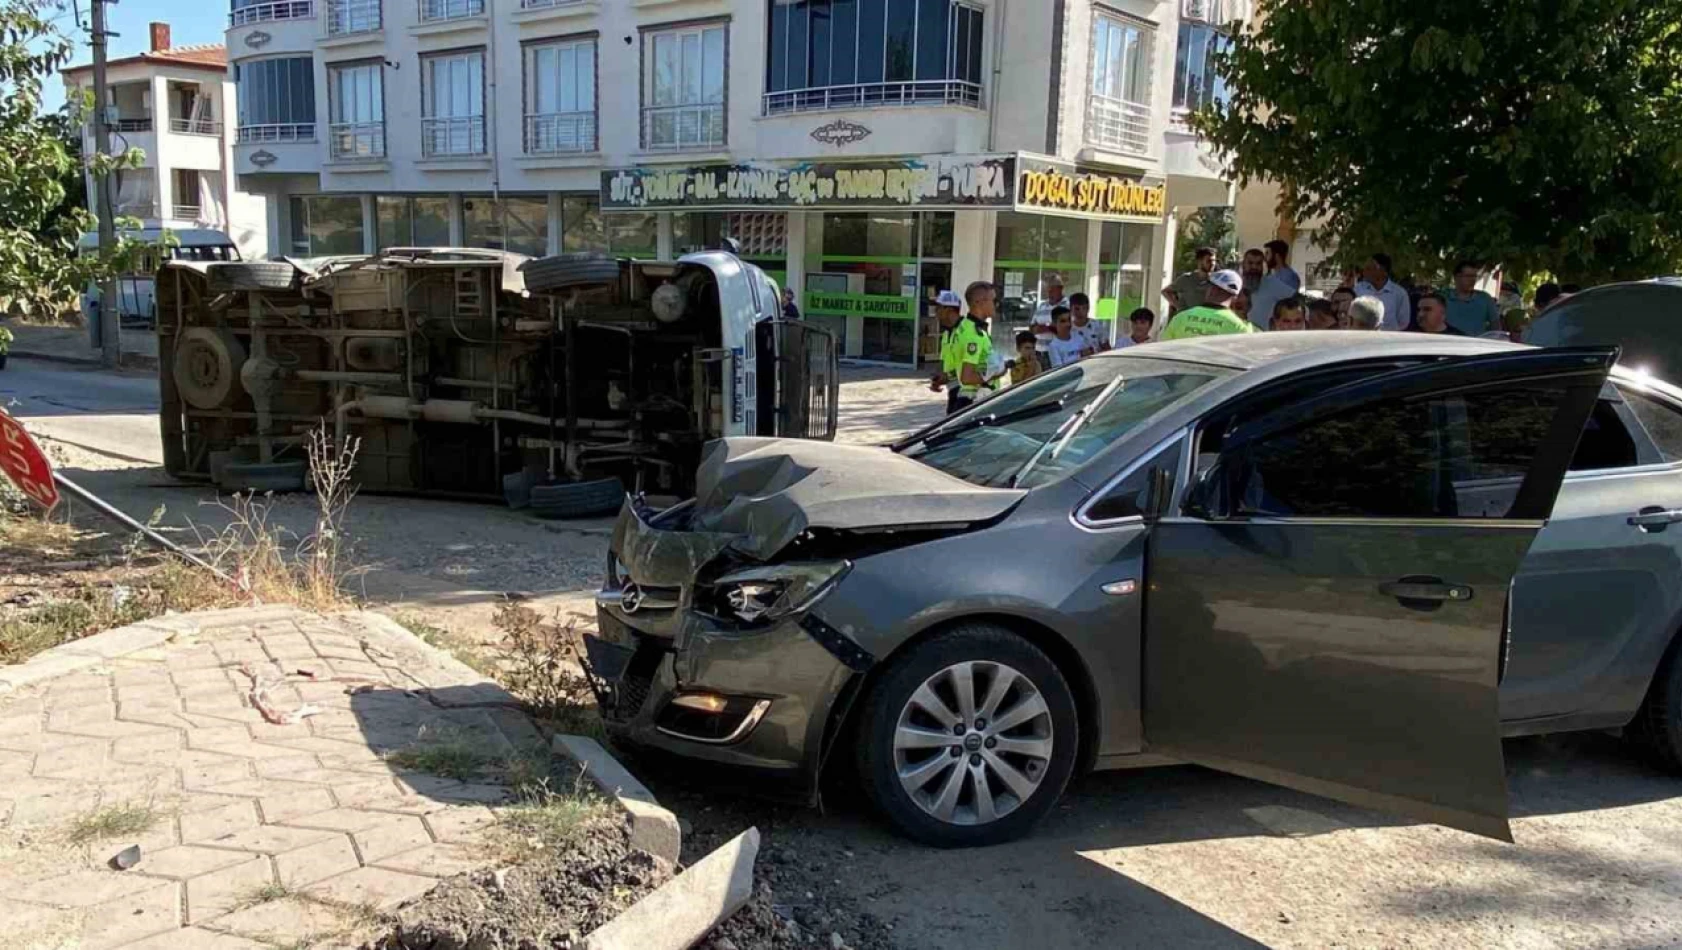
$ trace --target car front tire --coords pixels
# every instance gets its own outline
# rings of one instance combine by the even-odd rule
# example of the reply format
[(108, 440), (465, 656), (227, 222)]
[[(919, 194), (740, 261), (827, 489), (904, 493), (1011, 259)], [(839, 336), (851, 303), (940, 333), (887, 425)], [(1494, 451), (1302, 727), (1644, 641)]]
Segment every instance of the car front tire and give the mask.
[(870, 798), (896, 828), (916, 840), (944, 848), (997, 844), (1023, 835), (1050, 810), (1061, 795), (1074, 768), (1079, 741), (1077, 711), (1072, 691), (1056, 664), (1032, 643), (999, 624), (970, 623), (942, 632), (895, 660), (866, 698), (856, 752), (863, 782)]

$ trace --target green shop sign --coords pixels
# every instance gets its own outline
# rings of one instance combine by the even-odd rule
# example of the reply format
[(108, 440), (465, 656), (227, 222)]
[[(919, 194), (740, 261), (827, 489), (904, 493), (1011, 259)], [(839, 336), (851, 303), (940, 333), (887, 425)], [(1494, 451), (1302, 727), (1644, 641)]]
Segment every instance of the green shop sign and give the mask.
[(808, 315), (822, 315), (846, 317), (856, 316), (886, 319), (915, 320), (918, 314), (918, 301), (916, 297), (835, 293), (808, 291), (805, 295), (804, 311)]

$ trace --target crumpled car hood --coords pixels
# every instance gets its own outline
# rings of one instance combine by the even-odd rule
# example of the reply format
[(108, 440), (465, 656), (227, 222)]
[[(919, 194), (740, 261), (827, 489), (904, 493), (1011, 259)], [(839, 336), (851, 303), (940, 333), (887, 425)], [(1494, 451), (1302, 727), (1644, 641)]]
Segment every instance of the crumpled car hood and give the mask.
[(794, 439), (730, 438), (708, 444), (697, 474), (697, 495), (691, 526), (694, 531), (732, 535), (731, 548), (754, 560), (769, 560), (809, 528), (852, 530), (978, 523), (1007, 513), (1027, 494), (1023, 491), (979, 487), (883, 448)]

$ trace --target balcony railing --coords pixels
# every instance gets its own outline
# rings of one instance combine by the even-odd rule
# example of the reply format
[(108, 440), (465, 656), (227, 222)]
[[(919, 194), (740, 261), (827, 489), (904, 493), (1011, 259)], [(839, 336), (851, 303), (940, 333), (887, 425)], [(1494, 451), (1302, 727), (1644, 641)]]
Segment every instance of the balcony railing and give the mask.
[(176, 220), (195, 221), (201, 220), (202, 210), (200, 205), (174, 204), (172, 208), (172, 218)]
[(327, 0), (327, 33), (332, 36), (378, 31), (383, 27), (382, 0)]
[(153, 128), (153, 120), (149, 117), (144, 118), (119, 118), (109, 126), (113, 132), (151, 132)]
[(283, 124), (244, 125), (237, 129), (237, 144), (315, 142), (316, 130), (314, 123)]
[(419, 20), (424, 23), (437, 22), (480, 16), (485, 13), (485, 0), (419, 0)]
[(547, 9), (565, 6), (580, 2), (582, 0), (521, 0), (520, 7), (525, 10)]
[(222, 123), (216, 121), (203, 119), (189, 119), (175, 118), (170, 121), (171, 131), (175, 133), (211, 136), (220, 136), (222, 132)]
[(529, 115), (525, 117), (525, 150), (528, 154), (546, 155), (595, 151), (596, 145), (596, 117), (594, 112), (571, 112)]
[(116, 214), (120, 216), (146, 219), (155, 217), (156, 204), (150, 201), (130, 201), (128, 202), (118, 202), (115, 209)]
[(1099, 95), (1092, 93), (1089, 97), (1086, 126), (1086, 141), (1088, 145), (1110, 151), (1140, 155), (1149, 154), (1151, 109), (1149, 105)]
[(860, 84), (778, 91), (763, 96), (763, 110), (766, 115), (801, 112), (886, 106), (953, 105), (979, 108), (982, 104), (982, 89), (981, 84), (958, 80), (930, 80)]
[(485, 121), (483, 116), (423, 118), (422, 123), (422, 150), (425, 157), (471, 156), (484, 155), (486, 150)]
[(328, 133), (330, 155), (332, 159), (342, 161), (373, 160), (384, 158), (386, 153), (385, 127), (383, 122), (366, 123), (336, 123), (329, 126)]
[(643, 109), (643, 136), (646, 147), (650, 149), (685, 149), (715, 147), (725, 145), (724, 107), (722, 103), (708, 104), (647, 107)]
[(281, 0), (281, 2), (271, 2), (240, 7), (233, 10), (230, 17), (230, 26), (235, 27), (259, 23), (289, 20), (313, 18), (315, 14), (314, 3), (310, 0)]

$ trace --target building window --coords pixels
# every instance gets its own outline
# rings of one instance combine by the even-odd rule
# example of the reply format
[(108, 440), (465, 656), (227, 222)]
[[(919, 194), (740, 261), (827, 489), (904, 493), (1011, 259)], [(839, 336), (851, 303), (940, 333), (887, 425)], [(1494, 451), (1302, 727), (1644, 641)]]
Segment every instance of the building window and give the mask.
[(1005, 211), (999, 211), (997, 217), (994, 283), (1001, 287), (998, 311), (1002, 319), (994, 324), (1021, 325), (1028, 323), (1040, 306), (1051, 301), (1047, 290), (1060, 282), (1064, 295), (1086, 289), (1088, 219)]
[(296, 196), (291, 199), (291, 250), (294, 255), (303, 257), (365, 254), (362, 200), (357, 196)]
[(483, 48), (422, 56), (423, 110), (422, 144), (424, 156), (466, 156), (483, 155), (486, 151), (484, 80), (485, 61)]
[(200, 171), (192, 169), (176, 169), (171, 172), (172, 200), (172, 217), (178, 220), (196, 222), (205, 216), (202, 199), (203, 185)]
[(308, 57), (288, 57), (242, 62), (235, 66), (239, 120), (238, 139), (239, 143), (313, 141), (315, 137), (315, 85), (313, 60)]
[(982, 103), (982, 53), (984, 45), (984, 14), (978, 7), (954, 0), (770, 0), (765, 114), (867, 106), (953, 104), (980, 107)]
[(1147, 26), (1128, 20), (1101, 15), (1095, 17), (1092, 57), (1092, 82), (1089, 96), (1086, 129), (1087, 143), (1099, 148), (1141, 155), (1148, 153), (1150, 138), (1150, 81), (1153, 33)]
[(465, 238), (469, 247), (503, 250), (536, 257), (546, 254), (548, 247), (548, 199), (544, 197), (524, 197), (504, 196), (499, 202), (490, 196), (470, 196), (464, 200)]
[[(1152, 242), (1153, 229), (1151, 225), (1131, 223), (1105, 222), (1102, 226), (1099, 259), (1100, 272), (1099, 293), (1093, 311), (1093, 318), (1103, 324), (1112, 341), (1129, 333), (1130, 328), (1127, 320), (1133, 311), (1145, 305), (1145, 282), (1148, 250)], [(1079, 288), (1070, 288), (1070, 294)]]
[(1195, 111), (1208, 106), (1229, 101), (1229, 94), (1225, 80), (1219, 74), (1215, 65), (1216, 58), (1228, 48), (1231, 41), (1223, 17), (1222, 4), (1211, 0), (1184, 0), (1179, 30), (1174, 73), (1173, 106), (1176, 111)]
[(256, 23), (309, 18), (314, 17), (314, 3), (310, 0), (233, 0), (229, 26), (237, 27)]
[(835, 333), (845, 355), (869, 361), (914, 365), (922, 358), (938, 358), (940, 332), (932, 310), (938, 292), (951, 286), (955, 215), (949, 212), (919, 213), (824, 213), (817, 228), (808, 215), (806, 299), (800, 302), (802, 313), (809, 320)]
[(383, 27), (382, 0), (325, 0), (328, 35), (338, 35), (378, 31)]
[(446, 247), (450, 245), (450, 199), (446, 197), (411, 197), (382, 195), (376, 197), (377, 245), (380, 250), (398, 247)]
[(596, 41), (592, 38), (530, 45), (525, 50), (525, 78), (529, 111), (525, 118), (524, 147), (527, 154), (550, 154), (594, 151), (597, 146), (596, 117)]
[(642, 38), (645, 64), (643, 80), (643, 145), (651, 149), (683, 149), (721, 147), (726, 142), (725, 107), (727, 44), (727, 24), (716, 24), (646, 32)]
[(423, 22), (437, 22), (481, 16), (485, 13), (485, 0), (419, 0), (419, 19)]
[(329, 143), (331, 157), (336, 160), (382, 159), (386, 153), (383, 107), (383, 60), (374, 60), (360, 63), (330, 66), (328, 71), (330, 112)]

